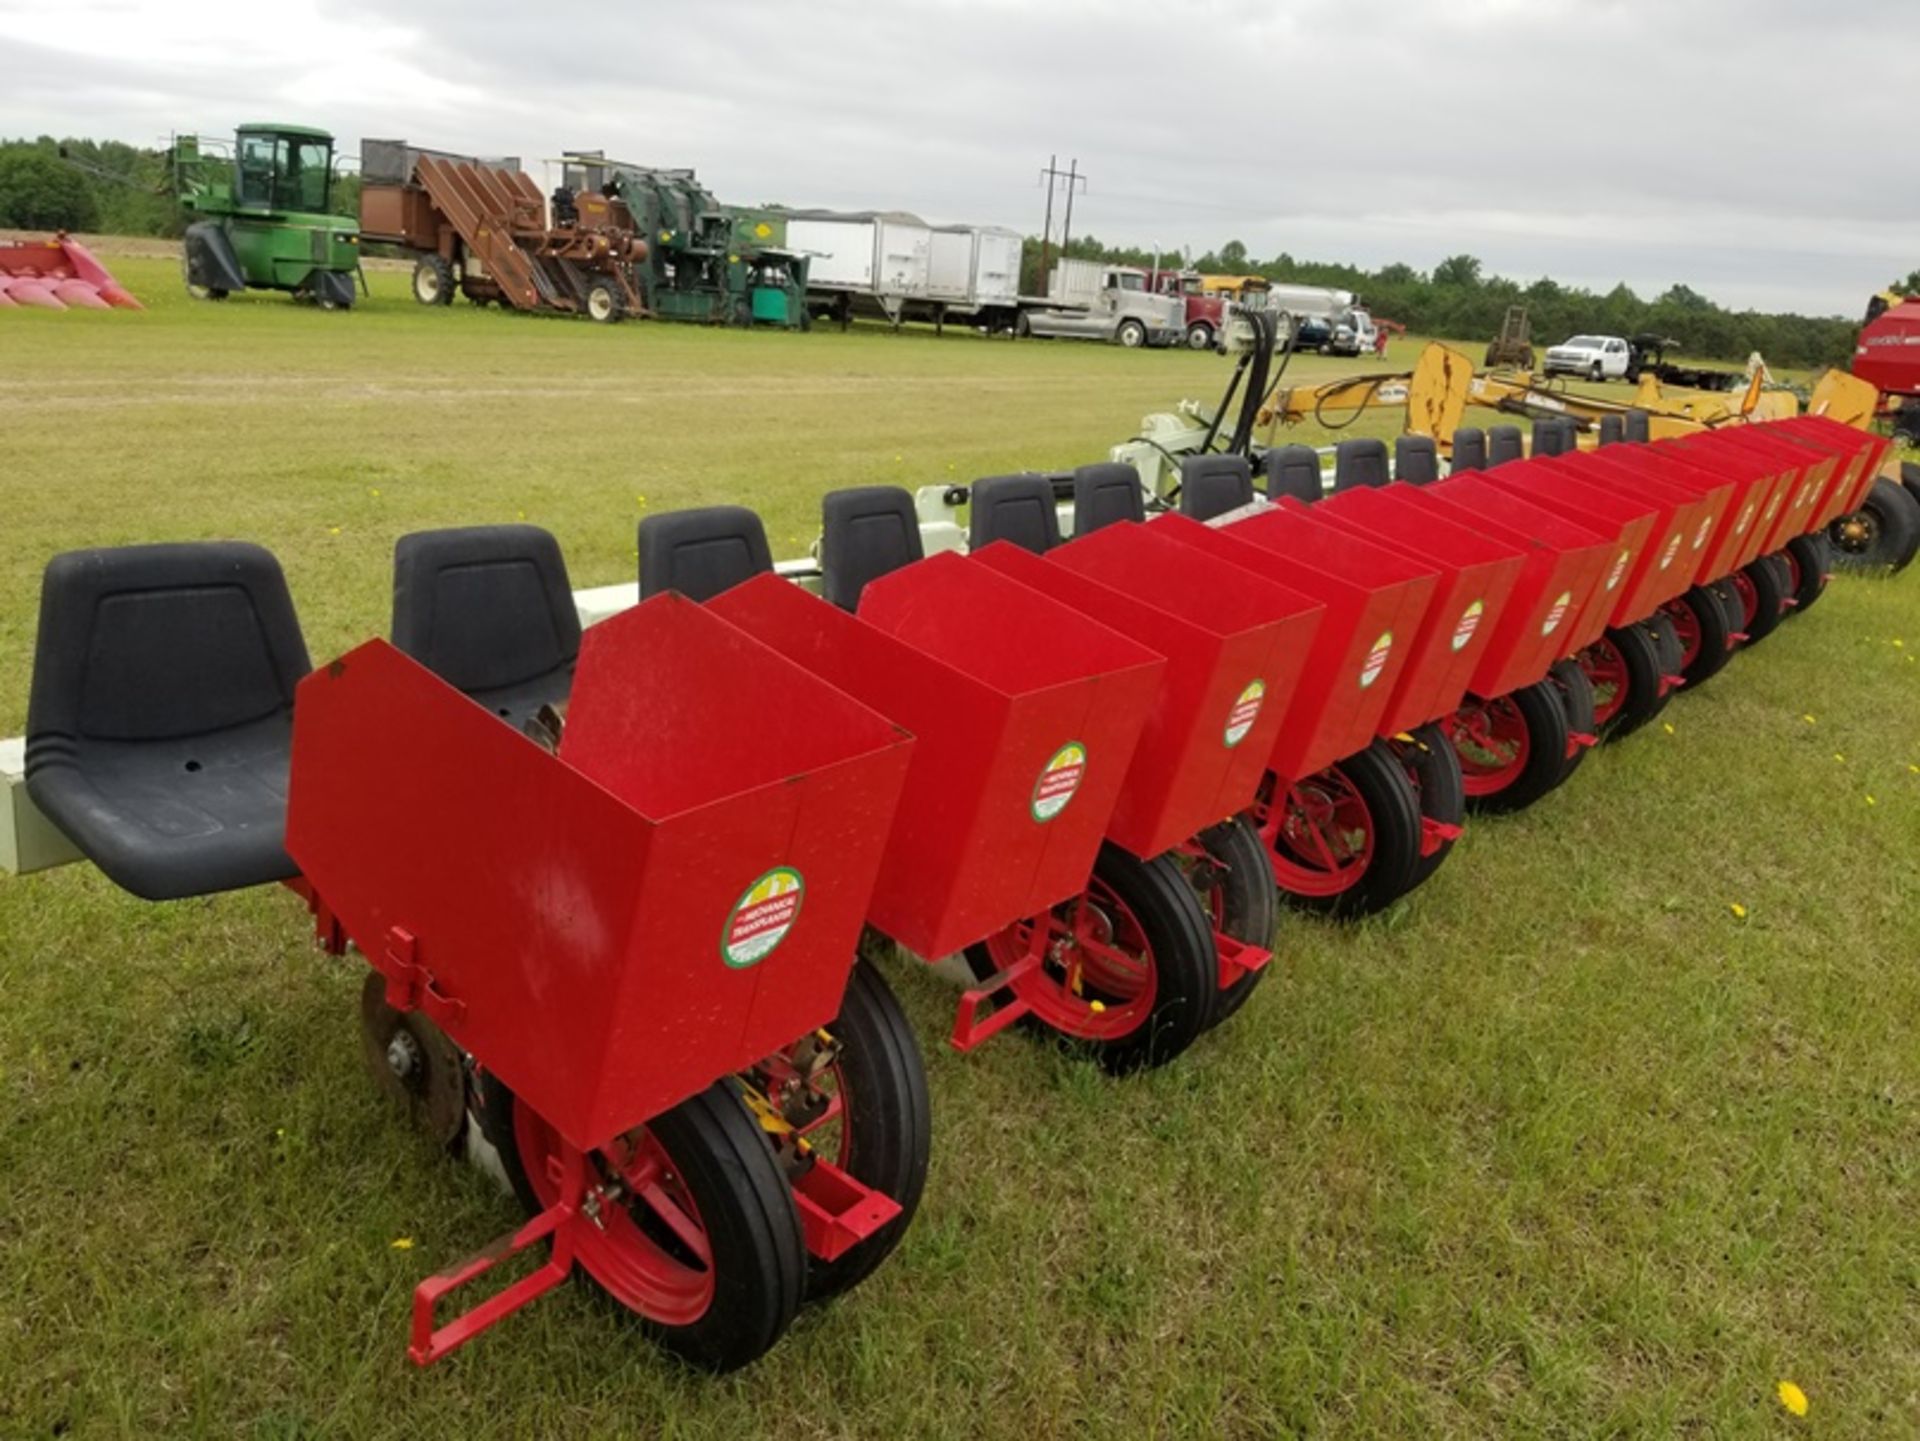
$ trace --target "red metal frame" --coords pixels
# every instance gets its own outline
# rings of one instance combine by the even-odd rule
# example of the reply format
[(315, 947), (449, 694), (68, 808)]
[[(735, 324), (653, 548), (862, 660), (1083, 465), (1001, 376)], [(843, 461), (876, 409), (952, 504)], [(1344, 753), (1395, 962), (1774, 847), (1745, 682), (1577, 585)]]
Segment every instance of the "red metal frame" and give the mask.
[(1322, 704), (1289, 707), (1268, 766), (1289, 781), (1310, 775), (1366, 747), (1380, 730), (1400, 678), (1414, 657), (1414, 641), (1438, 581), (1438, 572), (1314, 521), (1302, 510), (1275, 506), (1215, 530), (1222, 539), (1245, 543), (1251, 551), (1224, 558), (1261, 567), (1265, 574), (1322, 602), (1327, 608), (1301, 681), (1309, 699), (1317, 691)]
[(1542, 640), (1549, 645), (1548, 662), (1576, 654), (1593, 625), (1594, 611), (1601, 608), (1606, 580), (1618, 561), (1619, 538), (1572, 520), (1507, 487), (1512, 480), (1537, 474), (1537, 462), (1525, 460), (1498, 468), (1503, 478), (1496, 482), (1492, 472), (1475, 472), (1451, 477), (1425, 489), (1443, 502), (1456, 503), (1484, 518), (1492, 518), (1548, 545), (1574, 561), (1566, 589), (1554, 593), (1540, 627)]
[(1795, 475), (1755, 456), (1713, 446), (1714, 435), (1705, 433), (1666, 440), (1650, 449), (1671, 465), (1692, 470), (1710, 478), (1732, 480), (1735, 494), (1709, 542), (1698, 579), (1701, 584), (1729, 575), (1754, 559), (1778, 518), (1794, 498)]
[(1307, 598), (1259, 581), (1148, 526), (1132, 523), (1104, 528), (1041, 557), (1001, 541), (972, 554), (972, 559), (1124, 633), (1167, 658), (1165, 677), (1107, 827), (1107, 837), (1143, 859), (1159, 855), (1251, 803), (1319, 619), (1319, 607)]
[[(760, 576), (707, 602), (709, 608), (913, 732), (917, 744), (873, 890), (869, 919), (878, 929), (924, 958), (939, 959), (1082, 891), (1166, 667), (1160, 654), (964, 557), (948, 553), (915, 563), (870, 584), (854, 617), (772, 575)], [(1051, 765), (1071, 744), (1082, 748), (1074, 786), (1057, 809), (1038, 793)]]
[(1589, 451), (1538, 460), (1526, 466), (1500, 467), (1485, 474), (1491, 483), (1509, 488), (1523, 499), (1601, 535), (1614, 537), (1614, 552), (1603, 573), (1602, 582), (1575, 628), (1573, 646), (1576, 651), (1593, 644), (1609, 626), (1631, 624), (1655, 608), (1642, 597), (1651, 577), (1657, 577), (1657, 559), (1668, 536), (1666, 526), (1656, 527), (1661, 515), (1652, 500), (1610, 492), (1579, 478)]
[[(1616, 613), (1633, 620), (1657, 610), (1662, 603), (1685, 592), (1694, 582), (1694, 566), (1681, 560), (1684, 555), (1690, 560), (1689, 541), (1707, 521), (1709, 534), (1717, 514), (1713, 495), (1700, 495), (1653, 477), (1634, 462), (1648, 447), (1623, 445), (1549, 458), (1541, 463), (1576, 480), (1585, 490), (1595, 490), (1654, 507), (1656, 523)], [(1730, 483), (1718, 491), (1720, 507), (1733, 495)]]
[(1823, 453), (1793, 443), (1784, 436), (1771, 434), (1769, 425), (1754, 425), (1714, 432), (1714, 438), (1726, 451), (1742, 453), (1789, 476), (1782, 490), (1786, 498), (1779, 513), (1756, 547), (1757, 555), (1770, 554), (1782, 548), (1790, 538), (1819, 528), (1818, 515), (1838, 482), (1844, 481), (1844, 457), (1834, 453)]
[(1348, 526), (1374, 543), (1437, 570), (1440, 578), (1414, 644), (1414, 655), (1388, 713), (1419, 716), (1402, 730), (1451, 714), (1459, 706), (1525, 566), (1527, 550), (1442, 518), (1419, 505), (1412, 486), (1395, 484), (1384, 488), (1357, 487), (1326, 498), (1316, 508), (1323, 519)]
[(1823, 415), (1806, 415), (1769, 424), (1765, 430), (1822, 454), (1838, 454), (1842, 459), (1828, 493), (1820, 501), (1813, 518), (1813, 529), (1822, 528), (1841, 516), (1861, 509), (1891, 445), (1890, 437), (1848, 426)]
[[(513, 1235), (423, 1283), (416, 1293), (411, 1354), (421, 1365), (441, 1357), (559, 1282), (576, 1261), (595, 1270), (599, 1231), (586, 1158), (722, 1076), (742, 1070), (836, 1015), (914, 743), (902, 730), (716, 616), (669, 594), (601, 623), (585, 635), (558, 755), (531, 741), (383, 641), (371, 641), (305, 678), (297, 691), (286, 841), (323, 945), (338, 950), (350, 936), (385, 979), (390, 1004), (422, 1011), (553, 1131), (552, 1203)], [(795, 1196), (810, 1245), (829, 1258), (897, 1217), (899, 1206), (819, 1158)], [(439, 1328), (433, 1318), (443, 1297), (545, 1238), (553, 1242), (549, 1262)]]
[[(1448, 496), (1436, 485), (1413, 488), (1406, 501), (1422, 512), (1467, 529), (1523, 553), (1522, 569), (1506, 604), (1492, 618), (1491, 635), (1468, 683), (1471, 693), (1482, 696), (1501, 695), (1542, 680), (1560, 652), (1560, 643), (1577, 600), (1596, 584), (1606, 547), (1598, 543), (1570, 549), (1552, 545), (1532, 532), (1527, 508), (1495, 488), (1482, 488), (1469, 504), (1467, 495)], [(1544, 522), (1554, 519), (1533, 514)]]
[(1732, 479), (1705, 471), (1669, 451), (1664, 442), (1647, 445), (1611, 446), (1600, 459), (1630, 472), (1637, 492), (1688, 499), (1700, 506), (1694, 523), (1674, 557), (1668, 582), (1676, 596), (1723, 573), (1709, 568), (1719, 554), (1714, 538), (1733, 533), (1732, 511), (1741, 489)]

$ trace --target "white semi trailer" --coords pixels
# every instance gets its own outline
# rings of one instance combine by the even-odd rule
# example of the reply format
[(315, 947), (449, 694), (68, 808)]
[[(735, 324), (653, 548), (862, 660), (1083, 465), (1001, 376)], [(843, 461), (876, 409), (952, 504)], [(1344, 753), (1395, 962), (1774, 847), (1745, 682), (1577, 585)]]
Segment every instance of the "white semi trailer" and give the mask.
[(877, 315), (896, 325), (904, 318), (909, 303), (925, 300), (929, 294), (933, 231), (920, 217), (905, 212), (786, 210), (788, 249), (808, 257), (808, 303), (815, 313), (846, 320), (856, 313)]

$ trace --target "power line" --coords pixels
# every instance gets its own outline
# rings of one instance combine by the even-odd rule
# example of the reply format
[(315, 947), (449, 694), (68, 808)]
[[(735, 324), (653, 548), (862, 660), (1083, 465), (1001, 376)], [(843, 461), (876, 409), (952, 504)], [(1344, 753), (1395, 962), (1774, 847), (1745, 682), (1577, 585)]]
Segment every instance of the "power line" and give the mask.
[(1040, 283), (1044, 285), (1049, 268), (1053, 198), (1060, 181), (1066, 181), (1066, 203), (1061, 246), (1063, 254), (1070, 240), (1072, 203), (1076, 189), (1085, 189), (1088, 178), (1077, 170), (1077, 158), (1071, 160), (1069, 170), (1062, 173), (1057, 166), (1057, 154), (1049, 156), (1049, 164), (1040, 171), (1040, 183), (1046, 186), (1047, 196), (1040, 265)]

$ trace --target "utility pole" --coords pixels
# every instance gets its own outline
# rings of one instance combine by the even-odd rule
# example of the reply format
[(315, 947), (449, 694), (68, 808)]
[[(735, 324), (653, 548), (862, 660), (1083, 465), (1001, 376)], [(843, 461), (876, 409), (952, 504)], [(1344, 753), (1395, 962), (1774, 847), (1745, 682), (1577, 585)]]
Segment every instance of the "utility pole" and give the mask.
[(1044, 294), (1047, 281), (1051, 232), (1051, 215), (1057, 160), (1057, 155), (1050, 155), (1049, 164), (1041, 173), (1041, 179), (1047, 190), (1046, 203), (1046, 216), (1043, 231), (1043, 240), (1038, 277), (1035, 289), (1036, 294)]
[(1050, 264), (1051, 216), (1055, 189), (1062, 180), (1066, 182), (1066, 203), (1061, 250), (1063, 256), (1070, 239), (1072, 202), (1076, 186), (1085, 188), (1087, 177), (1077, 171), (1077, 159), (1071, 160), (1068, 172), (1058, 171), (1057, 154), (1049, 156), (1049, 164), (1040, 173), (1041, 181), (1047, 188), (1046, 212), (1040, 266), (1039, 287), (1045, 288)]
[(1086, 184), (1086, 177), (1077, 172), (1077, 159), (1070, 161), (1070, 167), (1067, 178), (1067, 190), (1066, 205), (1063, 227), (1062, 249), (1063, 255), (1070, 241), (1072, 206), (1075, 188)]

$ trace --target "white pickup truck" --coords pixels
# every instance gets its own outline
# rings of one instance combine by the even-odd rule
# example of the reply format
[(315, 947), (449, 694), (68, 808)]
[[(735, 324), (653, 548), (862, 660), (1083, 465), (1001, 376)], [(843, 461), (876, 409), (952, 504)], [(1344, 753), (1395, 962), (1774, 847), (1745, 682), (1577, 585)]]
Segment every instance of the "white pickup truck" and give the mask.
[(1632, 357), (1631, 347), (1624, 338), (1612, 336), (1577, 335), (1567, 341), (1547, 349), (1542, 370), (1547, 377), (1557, 374), (1574, 375), (1594, 382), (1626, 378)]

